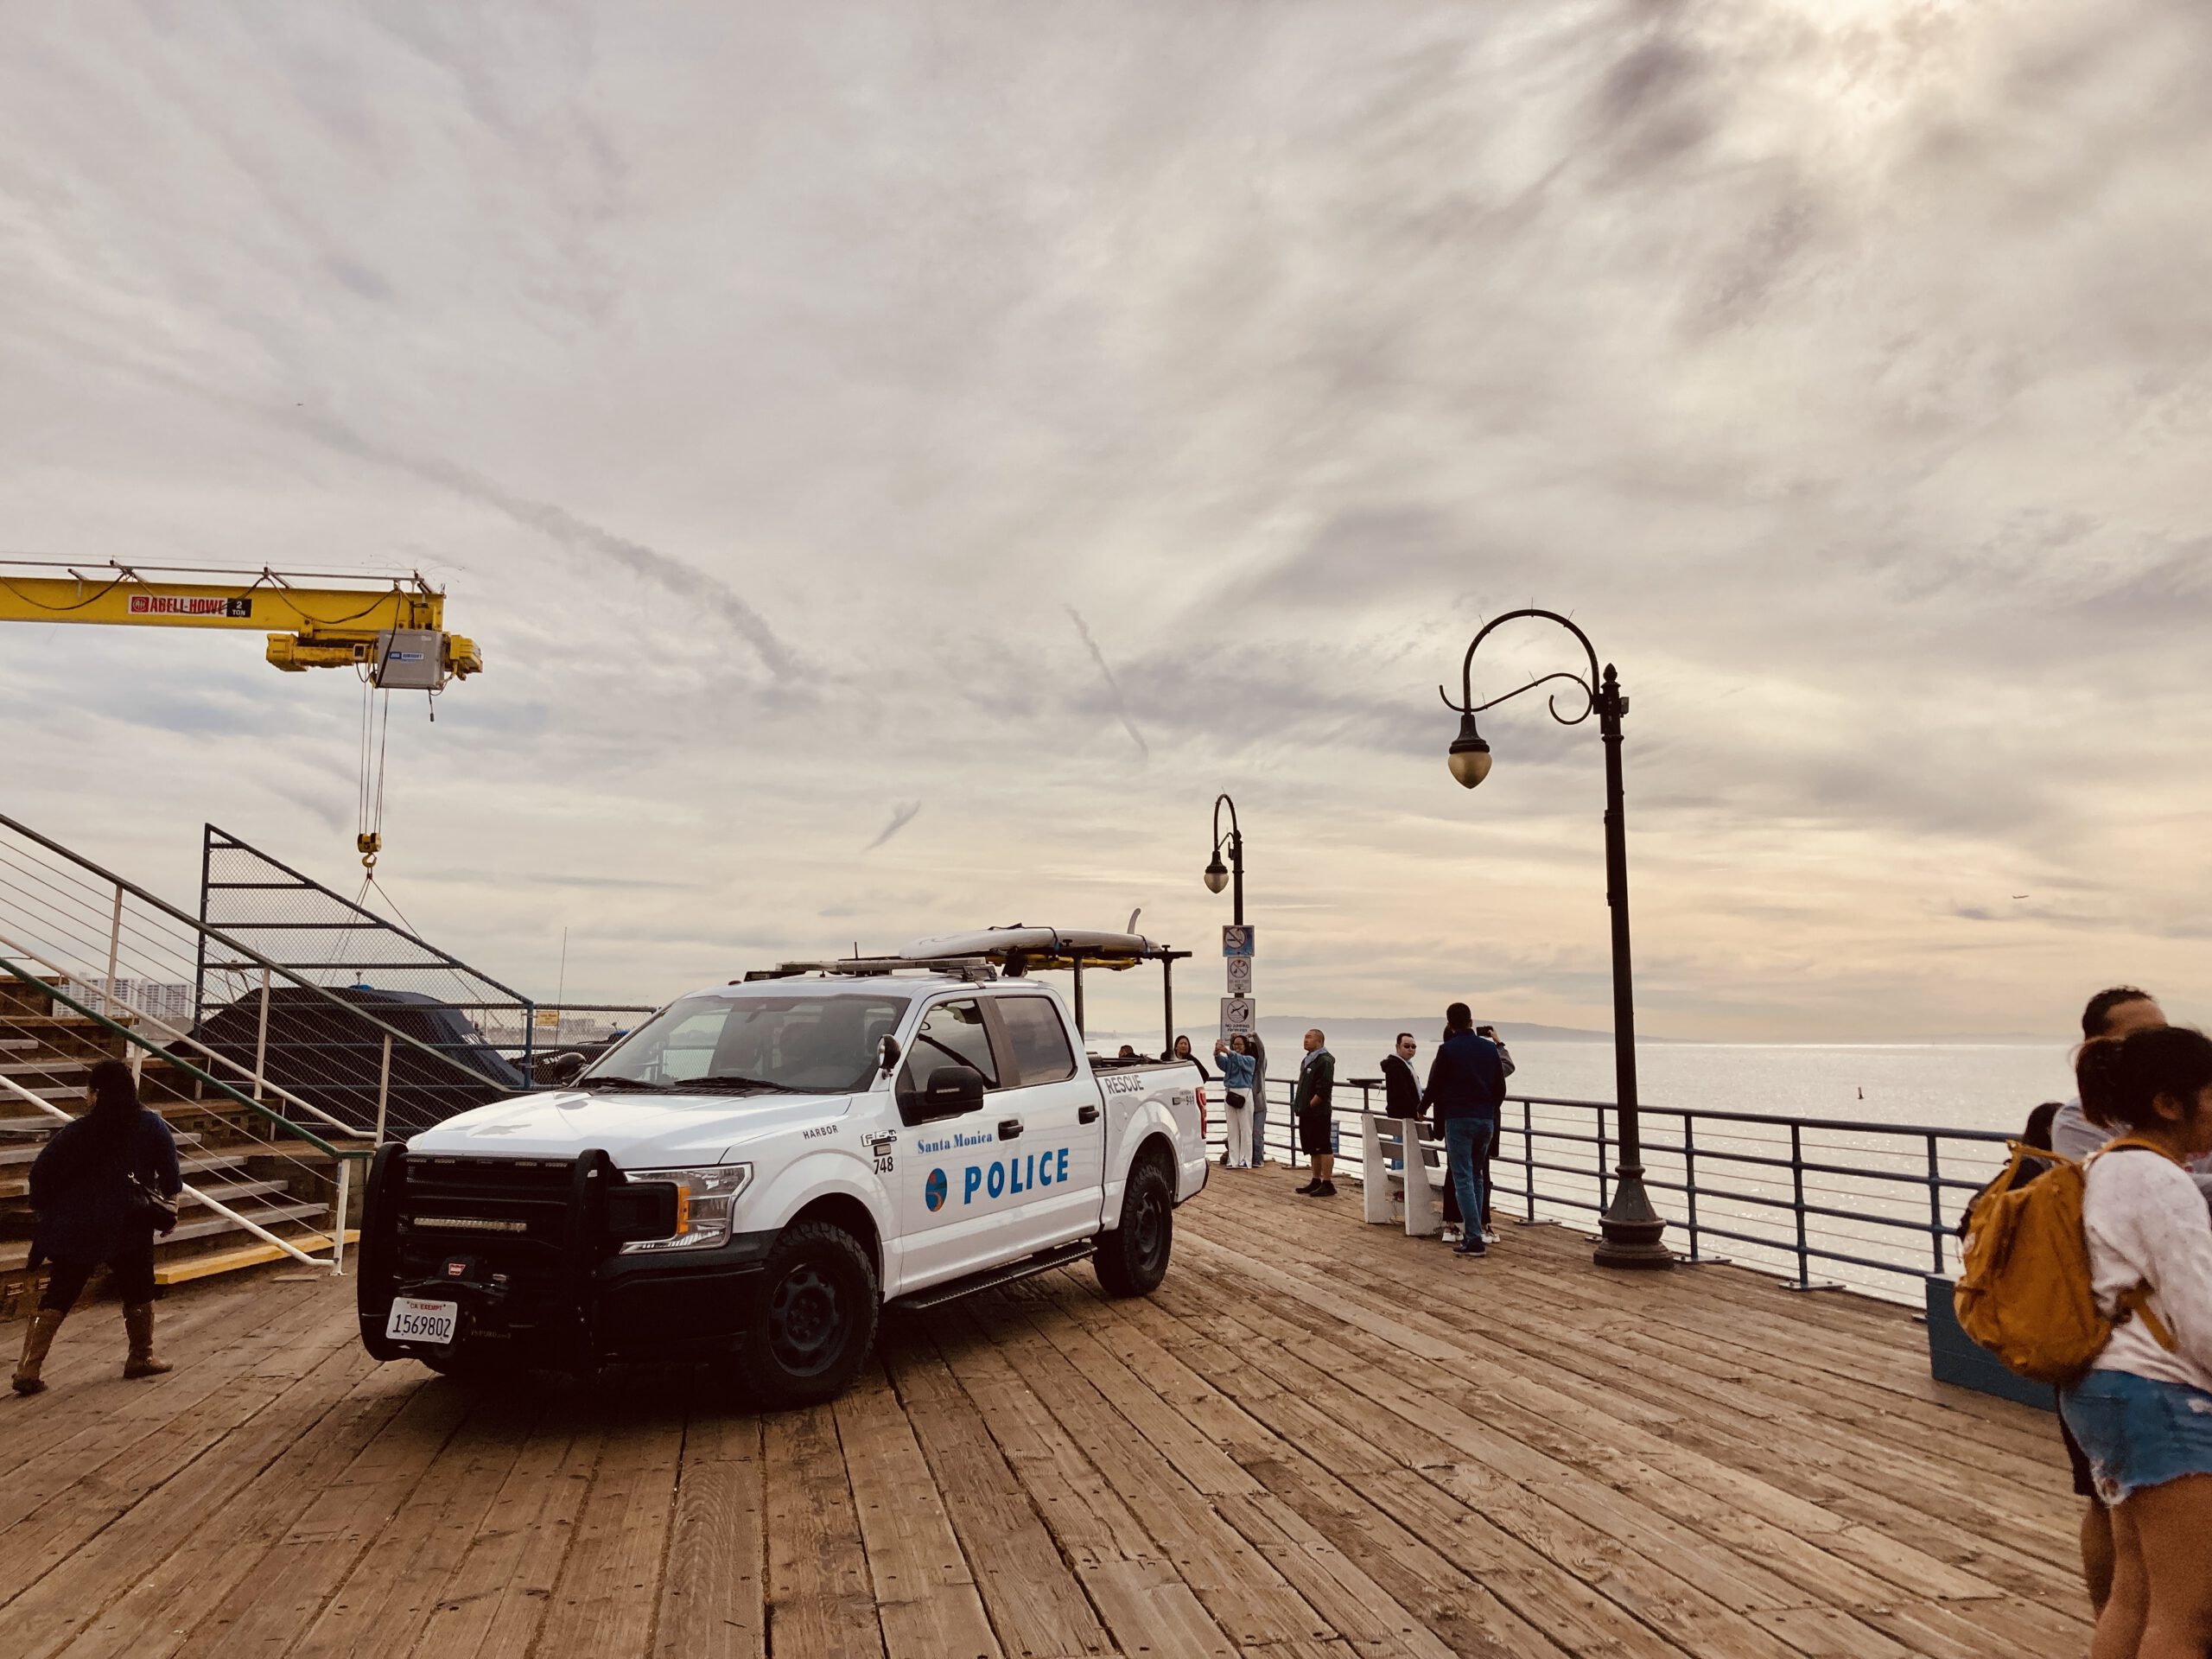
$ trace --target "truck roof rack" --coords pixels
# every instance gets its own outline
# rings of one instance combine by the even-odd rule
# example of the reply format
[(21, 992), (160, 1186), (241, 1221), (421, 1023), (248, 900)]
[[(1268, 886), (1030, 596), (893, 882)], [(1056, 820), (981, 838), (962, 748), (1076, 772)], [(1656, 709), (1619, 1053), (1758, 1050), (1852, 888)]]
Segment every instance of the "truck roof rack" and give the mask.
[(740, 983), (782, 979), (810, 974), (838, 975), (855, 976), (881, 976), (903, 972), (926, 972), (957, 978), (974, 982), (986, 982), (999, 977), (996, 965), (987, 958), (974, 956), (923, 958), (899, 957), (857, 957), (831, 960), (782, 963), (773, 969), (749, 970)]
[(1043, 969), (1072, 970), (1072, 1011), (1078, 1034), (1085, 1032), (1084, 969), (1122, 971), (1143, 963), (1158, 962), (1162, 970), (1164, 1008), (1170, 1046), (1173, 1041), (1173, 965), (1192, 953), (1173, 950), (1134, 931), (1136, 915), (1133, 912), (1128, 931), (1065, 929), (1018, 924), (917, 939), (896, 955), (847, 957), (823, 961), (786, 962), (772, 969), (751, 970), (730, 984), (773, 981), (806, 975), (880, 976), (920, 971), (982, 984), (1001, 978), (1025, 979)]

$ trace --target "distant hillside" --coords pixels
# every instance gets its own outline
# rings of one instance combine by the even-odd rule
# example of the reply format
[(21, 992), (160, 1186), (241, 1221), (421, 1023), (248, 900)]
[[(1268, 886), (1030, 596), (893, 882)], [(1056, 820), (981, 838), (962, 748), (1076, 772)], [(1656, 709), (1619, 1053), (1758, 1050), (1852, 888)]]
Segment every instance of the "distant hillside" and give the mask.
[[(1441, 1038), (1441, 1015), (1433, 1013), (1416, 1018), (1332, 1020), (1302, 1017), (1261, 1015), (1260, 1033), (1272, 1052), (1280, 1044), (1296, 1048), (1306, 1030), (1320, 1026), (1333, 1052), (1376, 1046), (1378, 1054), (1386, 1051), (1399, 1032), (1411, 1031), (1425, 1050)], [(1523, 1022), (1486, 1020), (1478, 1010), (1477, 1023), (1493, 1023), (1508, 1046), (1517, 1040), (1611, 1043), (1611, 1032)], [(1639, 1033), (1639, 1044), (1668, 1040)]]
[[(1363, 1064), (1387, 1052), (1397, 1032), (1411, 1031), (1426, 1053), (1441, 1036), (1441, 1016), (1431, 1015), (1395, 1019), (1262, 1015), (1259, 1028), (1271, 1055), (1298, 1051), (1305, 1032), (1319, 1025), (1325, 1033), (1331, 1049), (1348, 1063)], [(1747, 1043), (1721, 1045), (1743, 1047), (1854, 1046), (2051, 1046), (2058, 1039), (2023, 1033), (1961, 1033), (1838, 1039), (1829, 1042), (1778, 1039), (1768, 1044)], [(1610, 1045), (1611, 1031), (1511, 1021), (1488, 1021), (1478, 1009), (1478, 1023), (1494, 1023), (1509, 1046), (1519, 1041)], [(1091, 1032), (1090, 1046), (1128, 1041), (1147, 1052), (1160, 1041), (1158, 1027), (1136, 1031)], [(1179, 1025), (1204, 1054), (1210, 1053), (1215, 1033), (1209, 1001), (1203, 1021), (1192, 1019)], [(1639, 1048), (1699, 1042), (1704, 1039), (1666, 1037), (1639, 1030)]]
[[(1262, 1014), (1259, 1032), (1271, 1053), (1299, 1049), (1305, 1032), (1317, 1026), (1323, 1028), (1332, 1051), (1351, 1058), (1372, 1046), (1378, 1057), (1387, 1051), (1399, 1031), (1412, 1031), (1425, 1052), (1441, 1038), (1441, 1016), (1433, 1014), (1422, 1017), (1392, 1019), (1334, 1019)], [(1486, 1021), (1478, 1012), (1478, 1023), (1493, 1023), (1508, 1046), (1518, 1040), (1610, 1044), (1611, 1032), (1513, 1021)], [(1095, 1048), (1106, 1040), (1126, 1041), (1147, 1048), (1159, 1040), (1157, 1026), (1141, 1032), (1091, 1032), (1090, 1042)], [(1216, 1032), (1209, 1003), (1206, 1023), (1187, 1022), (1179, 1027), (1203, 1052), (1210, 1052)], [(1639, 1033), (1639, 1046), (1672, 1040)]]

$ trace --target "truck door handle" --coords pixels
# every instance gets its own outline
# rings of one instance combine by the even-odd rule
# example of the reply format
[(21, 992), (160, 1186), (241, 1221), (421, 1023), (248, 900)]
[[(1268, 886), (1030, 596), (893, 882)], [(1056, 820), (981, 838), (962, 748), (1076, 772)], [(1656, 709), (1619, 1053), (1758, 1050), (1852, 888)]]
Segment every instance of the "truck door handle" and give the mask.
[(998, 1139), (1004, 1140), (1016, 1138), (1023, 1133), (1023, 1122), (1017, 1118), (1011, 1118), (1000, 1121), (998, 1127)]
[(1079, 1122), (1085, 1124), (1096, 1122), (1100, 1115), (1098, 1107), (1091, 1104), (1084, 1104), (1080, 1108), (1078, 1115)]

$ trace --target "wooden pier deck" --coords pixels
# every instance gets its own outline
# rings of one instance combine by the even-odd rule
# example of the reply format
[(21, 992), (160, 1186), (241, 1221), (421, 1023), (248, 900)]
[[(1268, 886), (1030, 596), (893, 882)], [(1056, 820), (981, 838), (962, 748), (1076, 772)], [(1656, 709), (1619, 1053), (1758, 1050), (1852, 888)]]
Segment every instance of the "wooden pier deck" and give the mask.
[(1108, 1303), (1082, 1268), (889, 1326), (876, 1370), (836, 1406), (765, 1418), (735, 1408), (697, 1373), (635, 1371), (595, 1390), (548, 1379), (505, 1397), (480, 1396), (409, 1363), (372, 1364), (354, 1340), (350, 1286), (276, 1273), (173, 1294), (162, 1311), (171, 1376), (126, 1384), (114, 1305), (86, 1306), (63, 1331), (43, 1397), (0, 1400), (0, 1656), (650, 1656), (1054, 1659), (1067, 1656), (2021, 1656), (2071, 1659), (2086, 1647), (2065, 1468), (2048, 1416), (1932, 1383), (1920, 1329), (1900, 1310), (1835, 1295), (1790, 1296), (1751, 1273), (1711, 1266), (1653, 1280), (1600, 1274), (1579, 1234), (1517, 1227), (1480, 1263), (1357, 1221), (1357, 1198), (1305, 1201), (1273, 1170), (1228, 1175), (1180, 1214), (1176, 1267), (1149, 1301)]

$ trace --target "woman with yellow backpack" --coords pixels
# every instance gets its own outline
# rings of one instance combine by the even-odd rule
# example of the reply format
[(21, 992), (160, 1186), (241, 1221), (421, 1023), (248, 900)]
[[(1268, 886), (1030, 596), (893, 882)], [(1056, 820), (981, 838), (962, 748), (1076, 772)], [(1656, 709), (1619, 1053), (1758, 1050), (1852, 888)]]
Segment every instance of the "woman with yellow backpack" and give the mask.
[(2084, 1114), (2120, 1137), (2088, 1161), (2082, 1194), (2081, 1224), (2098, 1314), (2113, 1322), (2109, 1338), (2061, 1398), (2065, 1421), (2088, 1458), (2101, 1497), (2110, 1510), (2115, 1555), (2113, 1592), (2097, 1625), (2092, 1659), (2201, 1659), (2212, 1647), (2212, 1225), (2203, 1194), (2183, 1166), (2212, 1150), (2212, 1040), (2188, 1027), (2160, 1027), (2087, 1042), (2075, 1062)]

